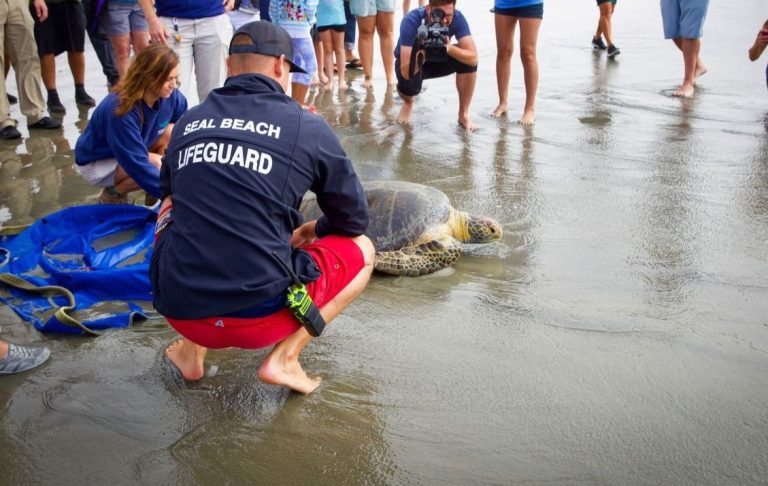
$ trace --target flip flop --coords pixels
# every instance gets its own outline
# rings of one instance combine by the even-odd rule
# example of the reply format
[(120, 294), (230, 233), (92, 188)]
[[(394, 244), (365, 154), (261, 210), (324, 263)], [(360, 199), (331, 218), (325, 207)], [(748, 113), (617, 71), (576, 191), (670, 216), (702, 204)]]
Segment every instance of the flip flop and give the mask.
[(349, 60), (346, 64), (346, 67), (352, 69), (362, 69), (363, 67), (362, 63), (361, 63), (360, 59), (357, 58)]

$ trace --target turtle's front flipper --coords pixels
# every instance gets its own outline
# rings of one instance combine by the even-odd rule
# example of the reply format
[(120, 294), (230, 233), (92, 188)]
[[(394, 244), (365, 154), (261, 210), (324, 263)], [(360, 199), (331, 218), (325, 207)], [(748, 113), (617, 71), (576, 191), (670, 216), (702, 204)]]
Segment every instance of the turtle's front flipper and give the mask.
[(408, 246), (396, 251), (376, 252), (374, 268), (381, 272), (397, 275), (408, 276), (418, 276), (428, 274), (449, 266), (456, 262), (462, 253), (462, 246), (459, 241), (451, 237), (438, 240), (433, 240), (423, 244)]

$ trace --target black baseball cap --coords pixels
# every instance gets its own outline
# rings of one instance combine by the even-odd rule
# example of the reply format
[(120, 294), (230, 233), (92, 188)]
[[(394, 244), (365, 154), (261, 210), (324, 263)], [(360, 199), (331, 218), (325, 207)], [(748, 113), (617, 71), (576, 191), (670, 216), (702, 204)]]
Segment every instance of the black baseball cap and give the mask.
[(254, 44), (234, 45), (230, 42), (229, 50), (229, 54), (250, 53), (266, 55), (276, 57), (284, 55), (286, 60), (290, 65), (290, 72), (307, 73), (304, 69), (297, 65), (293, 61), (294, 51), (293, 46), (293, 42), (289, 34), (281, 27), (271, 22), (261, 20), (247, 23), (238, 28), (233, 35), (233, 39), (239, 35), (248, 35)]

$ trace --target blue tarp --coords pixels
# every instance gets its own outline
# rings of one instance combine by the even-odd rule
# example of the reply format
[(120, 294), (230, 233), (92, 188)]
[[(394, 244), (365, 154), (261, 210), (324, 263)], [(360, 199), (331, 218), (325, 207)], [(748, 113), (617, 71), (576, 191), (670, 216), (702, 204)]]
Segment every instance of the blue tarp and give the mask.
[[(40, 219), (16, 236), (8, 236), (0, 238), (0, 273), (10, 274), (37, 286), (58, 286), (66, 288), (74, 295), (76, 304), (73, 316), (89, 329), (98, 330), (114, 327), (128, 327), (135, 317), (145, 317), (140, 306), (132, 301), (152, 301), (149, 272), (156, 212), (141, 206), (119, 205), (91, 205), (70, 207)], [(23, 319), (33, 324), (38, 330), (80, 334), (82, 330), (62, 322), (54, 313), (59, 307), (68, 305), (68, 299), (62, 296), (48, 297), (11, 287), (0, 282), (0, 302), (7, 304)]]

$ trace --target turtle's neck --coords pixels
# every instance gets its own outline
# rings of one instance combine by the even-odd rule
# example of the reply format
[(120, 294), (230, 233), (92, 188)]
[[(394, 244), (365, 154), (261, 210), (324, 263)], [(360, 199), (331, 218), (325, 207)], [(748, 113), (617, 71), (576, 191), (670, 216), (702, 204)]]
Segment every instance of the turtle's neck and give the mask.
[(453, 236), (460, 241), (464, 242), (469, 240), (468, 216), (466, 212), (456, 210), (452, 208), (451, 211), (452, 213), (449, 222)]

